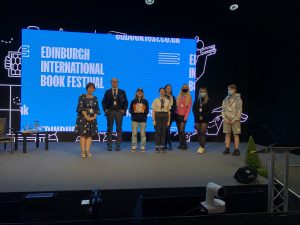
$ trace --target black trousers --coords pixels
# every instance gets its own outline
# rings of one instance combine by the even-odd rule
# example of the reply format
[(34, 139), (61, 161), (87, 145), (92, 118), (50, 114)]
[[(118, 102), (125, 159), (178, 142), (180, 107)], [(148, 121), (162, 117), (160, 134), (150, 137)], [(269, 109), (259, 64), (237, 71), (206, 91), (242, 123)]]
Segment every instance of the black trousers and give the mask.
[(164, 147), (165, 145), (165, 139), (167, 126), (168, 120), (168, 113), (166, 112), (155, 112), (155, 120), (156, 124), (155, 129), (155, 140), (156, 146), (160, 146)]
[(120, 111), (122, 110), (109, 110), (106, 115), (107, 119), (107, 144), (110, 148), (112, 145), (112, 134), (114, 122), (116, 122), (116, 128), (117, 136), (116, 145), (119, 147), (122, 139), (122, 126), (123, 116), (124, 114)]

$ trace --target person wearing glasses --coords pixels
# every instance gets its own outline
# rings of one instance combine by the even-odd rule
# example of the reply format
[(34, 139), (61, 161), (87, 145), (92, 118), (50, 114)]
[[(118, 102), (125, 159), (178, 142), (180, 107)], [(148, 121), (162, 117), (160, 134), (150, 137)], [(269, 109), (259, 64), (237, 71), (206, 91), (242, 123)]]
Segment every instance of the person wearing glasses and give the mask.
[(122, 126), (123, 116), (126, 115), (126, 111), (128, 107), (128, 102), (126, 94), (126, 92), (118, 87), (118, 79), (116, 78), (112, 78), (111, 81), (111, 89), (107, 90), (106, 91), (103, 98), (102, 103), (102, 107), (105, 113), (107, 121), (107, 149), (108, 151), (112, 151), (112, 133), (114, 122), (116, 123), (117, 140), (116, 141), (116, 151), (120, 151), (121, 149), (122, 131)]

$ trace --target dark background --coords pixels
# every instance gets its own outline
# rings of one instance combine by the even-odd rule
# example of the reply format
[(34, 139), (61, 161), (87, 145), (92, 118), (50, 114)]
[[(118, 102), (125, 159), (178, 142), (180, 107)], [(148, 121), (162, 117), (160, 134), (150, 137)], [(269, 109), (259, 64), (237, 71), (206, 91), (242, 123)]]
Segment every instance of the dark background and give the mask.
[[(2, 63), (8, 51), (15, 51), (21, 46), (21, 28), (26, 28), (30, 25), (34, 25), (42, 29), (57, 30), (62, 27), (65, 31), (73, 31), (106, 33), (110, 31), (117, 31), (129, 34), (193, 38), (198, 35), (207, 45), (216, 44), (217, 54), (209, 57), (206, 73), (200, 80), (202, 86), (207, 86), (212, 101), (215, 106), (220, 106), (223, 99), (226, 95), (228, 83), (236, 83), (244, 101), (243, 111), (249, 115), (249, 120), (243, 126), (242, 140), (247, 140), (249, 135), (253, 135), (256, 142), (267, 145), (275, 142), (285, 145), (299, 145), (300, 108), (298, 99), (300, 90), (299, 79), (300, 73), (299, 69), (300, 31), (300, 0), (279, 1), (261, 0), (246, 0), (242, 1), (220, 0), (156, 0), (153, 5), (147, 6), (143, 0), (74, 0), (46, 1), (13, 1), (1, 3), (0, 14), (0, 39), (8, 42), (12, 36), (14, 40), (9, 44), (0, 41), (0, 57)], [(20, 78), (7, 78), (7, 72), (2, 65), (0, 71), (0, 84), (20, 84)], [(0, 86), (1, 106), (7, 104), (8, 90)], [(17, 128), (19, 121), (17, 111), (13, 115), (13, 126)], [(233, 3), (239, 3), (239, 9), (231, 12), (228, 7)], [(218, 137), (210, 138), (215, 141), (224, 140), (221, 133)], [(5, 112), (0, 112), (0, 116), (6, 116)], [(15, 96), (19, 94), (16, 89)]]

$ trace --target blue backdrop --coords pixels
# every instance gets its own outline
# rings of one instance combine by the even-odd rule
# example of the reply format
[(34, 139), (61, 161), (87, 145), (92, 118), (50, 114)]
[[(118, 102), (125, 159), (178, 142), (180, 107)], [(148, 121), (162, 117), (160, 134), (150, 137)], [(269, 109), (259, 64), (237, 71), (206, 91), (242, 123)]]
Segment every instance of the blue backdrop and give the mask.
[[(21, 104), (24, 110), (21, 116), (21, 128), (24, 128), (26, 124), (33, 125), (34, 121), (38, 120), (40, 125), (47, 130), (56, 131), (73, 131), (75, 125), (77, 101), (80, 94), (85, 93), (85, 84), (81, 82), (72, 83), (71, 76), (80, 77), (89, 77), (98, 78), (99, 86), (94, 93), (98, 98), (100, 105), (105, 91), (110, 88), (110, 79), (116, 76), (119, 80), (119, 87), (126, 91), (129, 103), (133, 98), (137, 88), (142, 87), (150, 106), (152, 102), (159, 94), (158, 89), (166, 84), (170, 83), (173, 87), (173, 94), (177, 95), (182, 85), (186, 83), (190, 85), (192, 98), (194, 95), (194, 72), (195, 65), (193, 59), (196, 49), (196, 42), (192, 39), (133, 36), (105, 34), (101, 34), (23, 29), (22, 34), (22, 69)], [(49, 61), (66, 62), (96, 63), (101, 66), (100, 74), (84, 73), (63, 71), (61, 65), (55, 66), (47, 72), (41, 66)], [(88, 49), (89, 55), (88, 60), (81, 59), (45, 58), (45, 50), (42, 46), (73, 49)], [(106, 131), (106, 119), (101, 107), (101, 114), (98, 118), (99, 131)], [(131, 119), (128, 112), (123, 121), (123, 131), (131, 131)], [(193, 131), (193, 117), (191, 112), (187, 123), (186, 130)], [(154, 131), (152, 119), (148, 117), (147, 131)], [(172, 130), (176, 128), (174, 122)]]

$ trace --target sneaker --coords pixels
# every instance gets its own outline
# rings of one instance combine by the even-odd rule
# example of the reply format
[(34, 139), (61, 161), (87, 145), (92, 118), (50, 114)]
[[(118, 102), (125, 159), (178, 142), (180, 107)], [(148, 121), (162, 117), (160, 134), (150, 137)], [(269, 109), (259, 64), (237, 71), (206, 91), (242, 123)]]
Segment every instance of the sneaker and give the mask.
[(131, 147), (131, 152), (136, 152), (136, 147), (134, 146)]
[(200, 147), (197, 149), (197, 153), (201, 154), (205, 153), (205, 148)]
[(91, 153), (87, 153), (87, 157), (91, 158), (92, 156), (92, 154)]
[(240, 154), (240, 153), (239, 149), (235, 149), (232, 154), (234, 156), (239, 156)]
[(155, 147), (155, 152), (158, 153), (160, 153), (160, 150), (158, 146)]
[(120, 146), (117, 146), (115, 150), (118, 151), (122, 150), (121, 149)]
[(84, 158), (86, 158), (86, 154), (82, 153), (81, 152), (81, 157)]
[(145, 150), (146, 152), (145, 147), (141, 147), (141, 152), (145, 152)]
[(230, 154), (230, 149), (228, 148), (226, 148), (223, 153), (224, 154)]

